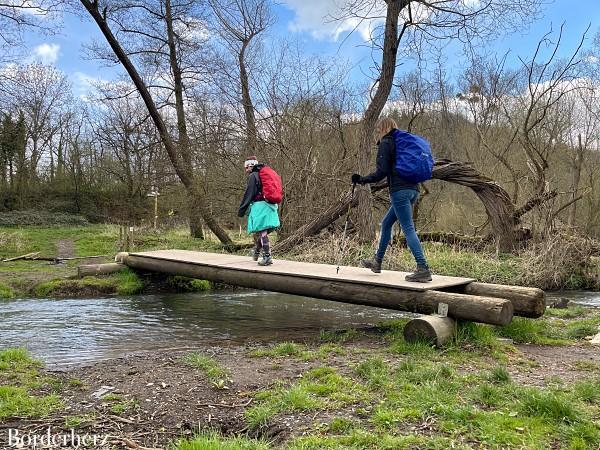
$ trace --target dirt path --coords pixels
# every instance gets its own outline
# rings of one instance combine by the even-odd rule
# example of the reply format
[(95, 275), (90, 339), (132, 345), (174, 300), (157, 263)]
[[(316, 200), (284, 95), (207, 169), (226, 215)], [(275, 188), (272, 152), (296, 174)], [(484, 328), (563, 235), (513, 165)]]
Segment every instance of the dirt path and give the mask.
[(69, 258), (75, 256), (74, 248), (74, 241), (69, 239), (63, 239), (65, 240), (60, 240), (56, 242), (56, 256), (59, 258)]

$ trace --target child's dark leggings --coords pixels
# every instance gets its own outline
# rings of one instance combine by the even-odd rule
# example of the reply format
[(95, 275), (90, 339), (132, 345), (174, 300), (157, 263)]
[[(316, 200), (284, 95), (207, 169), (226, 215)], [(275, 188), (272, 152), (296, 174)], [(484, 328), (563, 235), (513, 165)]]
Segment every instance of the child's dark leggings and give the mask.
[(255, 233), (256, 248), (259, 253), (262, 249), (264, 256), (270, 256), (270, 244), (268, 236), (268, 230), (265, 230)]

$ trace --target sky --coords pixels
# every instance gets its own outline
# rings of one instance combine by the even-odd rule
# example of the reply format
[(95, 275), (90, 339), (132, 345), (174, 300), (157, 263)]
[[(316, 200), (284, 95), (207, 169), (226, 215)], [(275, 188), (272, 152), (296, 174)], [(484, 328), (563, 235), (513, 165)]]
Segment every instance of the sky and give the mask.
[[(364, 23), (356, 27), (357, 23), (343, 22), (334, 22), (327, 16), (335, 13), (336, 0), (281, 0), (274, 7), (275, 21), (267, 40), (276, 41), (284, 37), (292, 37), (299, 41), (308, 55), (314, 54), (349, 62), (352, 67), (350, 77), (353, 81), (364, 82), (368, 81), (365, 76), (371, 63), (371, 53), (368, 47), (368, 24)], [(494, 52), (500, 56), (509, 53), (509, 64), (518, 64), (518, 57), (530, 58), (540, 38), (551, 30), (557, 30), (565, 23), (560, 53), (567, 55), (575, 49), (585, 30), (589, 25), (588, 42), (600, 29), (600, 0), (556, 0), (545, 5), (539, 18), (521, 32), (511, 33), (489, 44)], [(68, 75), (77, 95), (84, 95), (89, 86), (89, 79), (113, 79), (116, 75), (115, 69), (104, 68), (96, 61), (85, 59), (82, 45), (94, 39), (103, 39), (95, 23), (78, 17), (66, 15), (61, 33), (50, 36), (45, 36), (28, 33), (26, 61), (39, 61), (54, 65)], [(456, 48), (450, 46), (445, 50), (448, 61), (455, 58)]]

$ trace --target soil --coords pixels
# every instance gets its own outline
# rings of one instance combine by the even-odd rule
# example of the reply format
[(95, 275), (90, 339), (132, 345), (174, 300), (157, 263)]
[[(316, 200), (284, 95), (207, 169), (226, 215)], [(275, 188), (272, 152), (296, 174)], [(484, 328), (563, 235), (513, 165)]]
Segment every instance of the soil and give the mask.
[(69, 258), (74, 256), (74, 250), (75, 248), (73, 240), (60, 240), (56, 242), (56, 258)]
[[(375, 332), (369, 332), (343, 344), (345, 355), (330, 355), (327, 360), (304, 361), (294, 357), (251, 357), (250, 352), (257, 347), (249, 344), (224, 347), (173, 349), (156, 352), (131, 354), (120, 358), (49, 373), (65, 382), (61, 392), (66, 407), (59, 413), (45, 419), (34, 420), (14, 418), (0, 425), (0, 449), (10, 427), (43, 434), (50, 426), (55, 434), (59, 430), (70, 432), (64, 421), (67, 416), (88, 417), (75, 429), (78, 434), (93, 433), (109, 436), (106, 446), (93, 448), (162, 448), (177, 438), (191, 436), (200, 429), (214, 429), (225, 435), (248, 433), (253, 436), (266, 438), (277, 445), (314, 427), (315, 423), (327, 423), (335, 416), (360, 419), (360, 413), (352, 406), (340, 411), (325, 411), (277, 415), (268, 427), (252, 431), (247, 429), (244, 419), (244, 411), (253, 405), (254, 393), (270, 387), (276, 382), (295, 383), (307, 370), (325, 365), (336, 368), (340, 374), (348, 374), (356, 364), (364, 360), (366, 354), (373, 356), (379, 354), (391, 365), (399, 364), (406, 356), (389, 355), (383, 337)], [(509, 360), (508, 369), (515, 382), (525, 385), (543, 386), (560, 379), (568, 383), (587, 375), (575, 365), (577, 361), (600, 361), (600, 350), (594, 346), (582, 344), (568, 347), (550, 347), (534, 345), (517, 345)], [(193, 350), (211, 356), (231, 373), (225, 386), (216, 386), (209, 382), (201, 370), (185, 364), (181, 357)], [(131, 405), (124, 412), (114, 411), (115, 404)], [(106, 394), (113, 394), (113, 400), (106, 400)], [(316, 348), (318, 344), (308, 342), (307, 346)]]

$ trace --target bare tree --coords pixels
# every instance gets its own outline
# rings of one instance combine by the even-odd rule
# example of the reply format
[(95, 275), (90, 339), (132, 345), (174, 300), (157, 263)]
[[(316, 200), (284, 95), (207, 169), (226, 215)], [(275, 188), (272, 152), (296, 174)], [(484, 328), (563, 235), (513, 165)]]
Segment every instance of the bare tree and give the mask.
[[(363, 116), (360, 149), (359, 169), (364, 172), (371, 165), (372, 151), (372, 129), (389, 96), (396, 70), (398, 53), (402, 39), (406, 36), (409, 46), (421, 48), (424, 41), (435, 39), (474, 39), (492, 34), (500, 29), (499, 22), (506, 28), (531, 19), (539, 6), (540, 1), (510, 0), (491, 0), (484, 3), (455, 0), (433, 1), (411, 0), (387, 0), (383, 3), (377, 0), (352, 0), (345, 3), (345, 14), (338, 19), (357, 18), (363, 20), (371, 20), (380, 18), (381, 11), (385, 11), (385, 23), (382, 31), (375, 35), (373, 41), (381, 53), (381, 63), (376, 66), (375, 91)], [(371, 240), (374, 235), (374, 228), (369, 191), (364, 189), (359, 192), (360, 209), (359, 230), (363, 240)]]
[(258, 137), (254, 106), (250, 92), (250, 82), (247, 64), (248, 54), (254, 41), (272, 24), (273, 20), (267, 0), (228, 0), (224, 1), (208, 0), (213, 12), (217, 19), (218, 30), (231, 52), (236, 55), (239, 74), (239, 84), (241, 92), (241, 102), (244, 110), (246, 134), (246, 148), (249, 153), (256, 154)]
[(0, 42), (2, 42), (0, 53), (0, 62), (15, 58), (15, 54), (23, 43), (24, 38), (27, 33), (34, 31), (45, 33), (53, 31), (56, 24), (55, 20), (57, 17), (63, 2), (62, 0), (0, 0)]
[[(194, 4), (190, 2), (178, 3), (176, 8), (171, 0), (160, 1), (156, 3), (148, 2), (125, 4), (107, 2), (102, 4), (94, 0), (81, 0), (81, 3), (97, 24), (118, 60), (124, 67), (143, 100), (154, 123), (176, 173), (188, 192), (191, 234), (196, 237), (202, 237), (201, 218), (224, 245), (231, 245), (232, 241), (225, 231), (217, 222), (208, 209), (204, 192), (199, 187), (194, 175), (185, 115), (184, 94), (184, 71), (181, 65), (184, 50), (182, 41), (176, 27), (181, 26), (186, 30), (198, 21), (189, 20)], [(147, 83), (143, 79), (132, 60), (135, 55), (141, 55), (158, 64), (167, 58), (170, 74), (172, 78), (172, 89), (175, 99), (175, 108), (177, 123), (177, 139), (173, 138)], [(119, 38), (113, 32), (111, 25), (112, 19), (118, 33), (152, 41), (154, 45), (149, 48), (139, 48), (127, 51)], [(140, 13), (150, 17), (145, 21), (133, 21), (131, 14)], [(163, 33), (154, 34), (152, 28), (144, 28), (144, 25), (162, 26)]]

